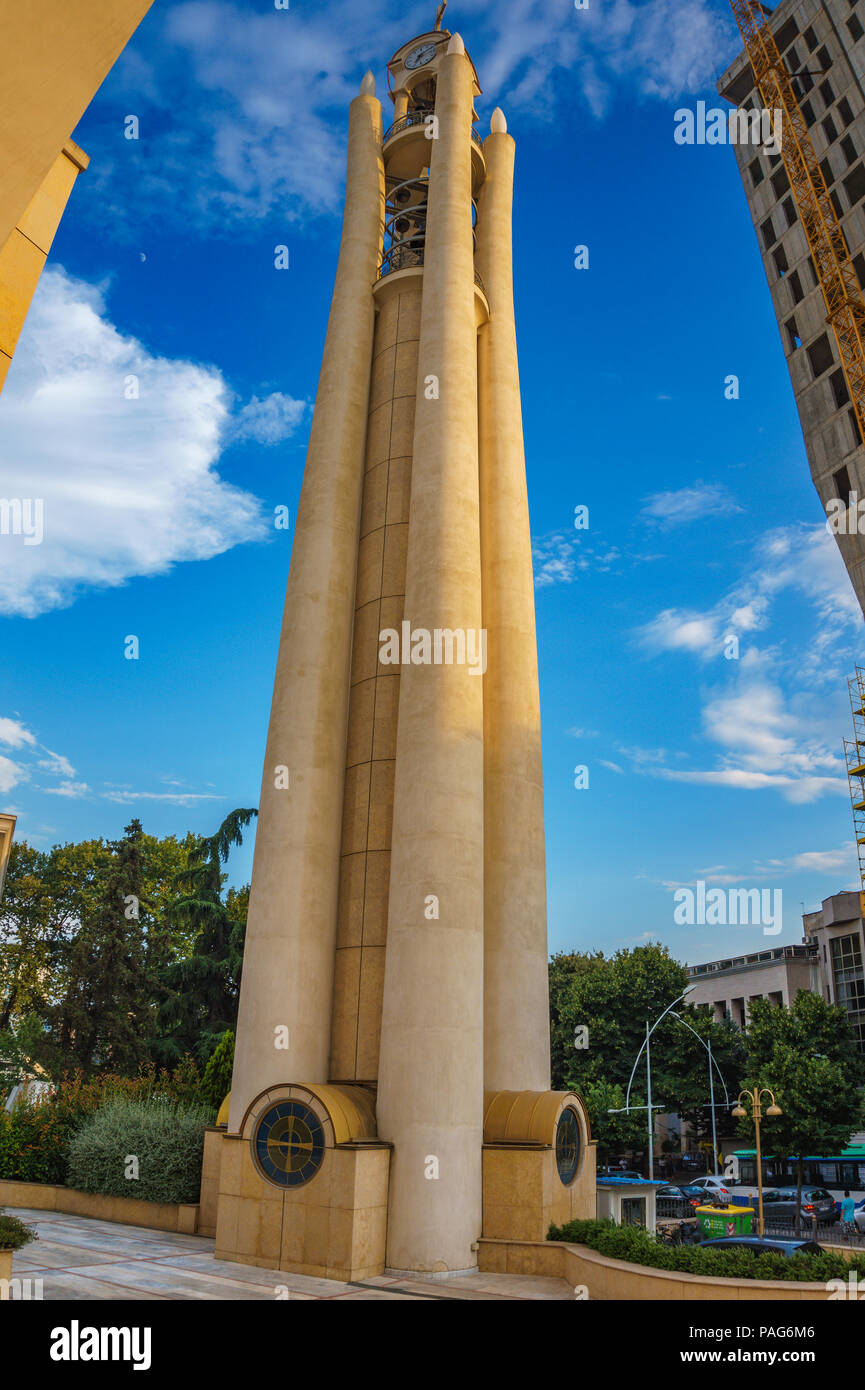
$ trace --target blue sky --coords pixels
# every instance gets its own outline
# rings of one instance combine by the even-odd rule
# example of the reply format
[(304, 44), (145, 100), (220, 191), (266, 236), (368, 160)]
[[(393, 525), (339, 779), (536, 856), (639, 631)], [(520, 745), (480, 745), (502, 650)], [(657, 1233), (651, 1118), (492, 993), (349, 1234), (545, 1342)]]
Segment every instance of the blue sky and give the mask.
[[(515, 274), (528, 476), (535, 547), (552, 949), (610, 949), (658, 938), (688, 962), (799, 940), (801, 912), (857, 880), (841, 741), (849, 728), (846, 677), (861, 654), (859, 613), (812, 486), (770, 299), (731, 148), (674, 144), (674, 110), (702, 98), (719, 106), (713, 82), (738, 50), (734, 21), (723, 0), (594, 0), (581, 12), (567, 0), (452, 0), (445, 22), (461, 32), (481, 76), (480, 131), (501, 103), (516, 141)], [(45, 498), (46, 538), (38, 547), (8, 537), (0, 550), (0, 807), (18, 812), (20, 836), (36, 844), (117, 834), (134, 814), (155, 834), (210, 831), (233, 806), (256, 804), (292, 531), (273, 527), (275, 507), (295, 513), (340, 233), (346, 108), (368, 66), (385, 94), (385, 62), (400, 43), (431, 26), (435, 7), (370, 0), (293, 0), (288, 12), (265, 0), (158, 0), (74, 133), (93, 161), (74, 189), (0, 402), (0, 493)], [(785, 930), (675, 925), (673, 891), (700, 878), (710, 885), (783, 889)], [(251, 867), (251, 840), (231, 861), (232, 879), (244, 881)], [(589, 270), (574, 269), (575, 245), (589, 245)], [(724, 636), (738, 634), (739, 660), (724, 658)], [(289, 246), (290, 269), (273, 268), (277, 244)], [(573, 527), (576, 506), (589, 506), (589, 530)], [(589, 789), (574, 789), (575, 766), (589, 767)], [(739, 376), (739, 400), (724, 399), (727, 375)], [(139, 660), (124, 659), (124, 639), (139, 638)], [(138, 116), (139, 140), (125, 139), (126, 116)], [(128, 378), (138, 378), (139, 399), (126, 399)]]

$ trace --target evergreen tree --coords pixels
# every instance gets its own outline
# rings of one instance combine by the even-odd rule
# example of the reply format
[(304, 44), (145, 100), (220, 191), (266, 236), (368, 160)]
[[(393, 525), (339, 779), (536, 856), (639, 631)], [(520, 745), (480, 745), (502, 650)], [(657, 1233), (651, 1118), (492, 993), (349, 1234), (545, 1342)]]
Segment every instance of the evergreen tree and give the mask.
[(248, 889), (230, 890), (223, 900), (222, 891), (226, 876), (222, 870), (233, 845), (241, 845), (243, 830), (257, 813), (256, 809), (236, 809), (228, 815), (213, 836), (201, 839), (189, 852), (187, 865), (176, 878), (183, 895), (174, 907), (174, 918), (195, 940), (189, 956), (169, 963), (162, 976), (168, 993), (159, 1013), (161, 1035), (153, 1047), (155, 1059), (166, 1065), (189, 1051), (202, 1063), (211, 1055), (225, 1031), (235, 1028), (248, 896)]
[(147, 1037), (152, 1025), (149, 1009), (149, 983), (146, 969), (142, 913), (146, 910), (142, 826), (134, 819), (125, 829), (124, 838), (109, 845), (110, 857), (102, 866), (94, 902), (63, 951), (65, 987), (61, 1001), (48, 1012), (55, 1041), (44, 1044), (47, 1051), (54, 1052), (52, 1069), (80, 1069), (86, 1075), (99, 1071), (134, 1072), (147, 1055)]

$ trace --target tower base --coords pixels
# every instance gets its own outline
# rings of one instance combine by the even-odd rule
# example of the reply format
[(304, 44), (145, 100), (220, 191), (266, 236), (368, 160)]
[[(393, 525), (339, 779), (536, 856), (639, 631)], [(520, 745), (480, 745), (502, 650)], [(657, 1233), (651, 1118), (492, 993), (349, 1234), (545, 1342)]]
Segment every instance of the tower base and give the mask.
[[(376, 1137), (373, 1093), (364, 1087), (283, 1084), (262, 1093), (248, 1107), (239, 1133), (211, 1129), (206, 1134), (201, 1197), (202, 1224), (215, 1224), (215, 1257), (230, 1261), (345, 1282), (362, 1280), (384, 1273), (416, 1277), (418, 1270), (385, 1270), (390, 1148)], [(489, 1239), (543, 1241), (551, 1225), (596, 1216), (596, 1158), (587, 1115), (582, 1100), (571, 1092), (489, 1092), (485, 1094), (483, 1160), (483, 1236)], [(286, 1129), (293, 1143), (281, 1143), (279, 1124), (292, 1125), (291, 1114), (303, 1116), (299, 1129)], [(445, 1278), (470, 1271), (445, 1271), (427, 1277)]]

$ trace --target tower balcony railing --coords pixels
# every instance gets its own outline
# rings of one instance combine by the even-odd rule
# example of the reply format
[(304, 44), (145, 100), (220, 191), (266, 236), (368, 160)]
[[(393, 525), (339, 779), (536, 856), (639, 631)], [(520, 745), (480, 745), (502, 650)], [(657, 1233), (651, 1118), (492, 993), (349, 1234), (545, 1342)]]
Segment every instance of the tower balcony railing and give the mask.
[[(383, 146), (394, 136), (411, 127), (423, 125), (428, 117), (434, 114), (431, 110), (416, 110), (407, 114), (393, 123), (385, 132), (382, 139)], [(483, 141), (473, 125), (470, 130), (472, 140), (483, 152)]]
[[(378, 277), (380, 279), (395, 271), (404, 269), (422, 267), (424, 263), (424, 244), (414, 245), (404, 242), (392, 246), (384, 253)], [(474, 274), (474, 282), (486, 298), (486, 292), (483, 280), (476, 268)]]

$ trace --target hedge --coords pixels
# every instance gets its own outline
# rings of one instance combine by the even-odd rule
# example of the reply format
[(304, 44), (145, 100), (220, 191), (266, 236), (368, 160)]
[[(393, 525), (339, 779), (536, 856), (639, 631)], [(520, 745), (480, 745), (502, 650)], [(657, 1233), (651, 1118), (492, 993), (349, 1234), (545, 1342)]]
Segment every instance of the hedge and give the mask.
[(568, 1223), (562, 1227), (551, 1226), (546, 1239), (584, 1245), (606, 1257), (645, 1266), (709, 1277), (825, 1283), (834, 1278), (846, 1279), (852, 1271), (865, 1277), (865, 1255), (858, 1255), (848, 1260), (838, 1253), (826, 1251), (820, 1254), (800, 1254), (790, 1257), (777, 1253), (757, 1253), (745, 1247), (723, 1250), (704, 1248), (699, 1245), (672, 1247), (660, 1244), (653, 1235), (641, 1227), (619, 1226), (608, 1220), (581, 1220)]
[(120, 1098), (108, 1101), (80, 1127), (69, 1145), (68, 1185), (83, 1192), (165, 1203), (196, 1203), (199, 1199), (205, 1129), (212, 1121), (212, 1108), (153, 1099), (143, 1102)]
[(107, 1101), (119, 1097), (145, 1102), (155, 1096), (166, 1097), (173, 1102), (200, 1103), (201, 1078), (191, 1059), (186, 1059), (172, 1073), (145, 1066), (136, 1078), (110, 1074), (89, 1080), (76, 1073), (58, 1082), (54, 1092), (35, 1101), (16, 1104), (11, 1113), (0, 1111), (0, 1179), (64, 1185), (68, 1180), (69, 1144), (81, 1125)]

